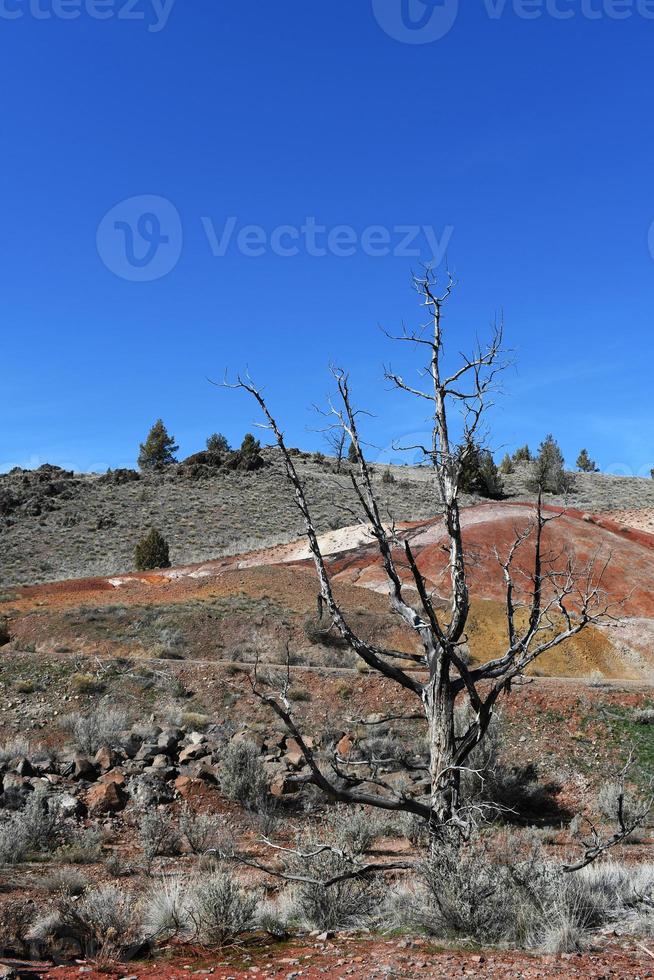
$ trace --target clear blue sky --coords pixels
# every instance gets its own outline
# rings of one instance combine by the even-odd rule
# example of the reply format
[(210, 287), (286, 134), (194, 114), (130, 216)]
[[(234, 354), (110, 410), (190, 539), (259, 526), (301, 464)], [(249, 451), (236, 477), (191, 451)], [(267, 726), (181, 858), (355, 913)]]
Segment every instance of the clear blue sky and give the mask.
[[(415, 407), (379, 382), (384, 361), (406, 364), (377, 330), (413, 322), (417, 311), (408, 280), (419, 259), (402, 254), (397, 226), (427, 225), (446, 249), (461, 284), (449, 308), (450, 346), (456, 350), (504, 309), (507, 340), (517, 359), (493, 418), (493, 446), (510, 448), (553, 431), (570, 462), (584, 444), (603, 467), (637, 473), (654, 465), (652, 390), (654, 263), (647, 243), (654, 212), (652, 101), (654, 26), (643, 0), (557, 0), (567, 20), (528, 4), (465, 0), (448, 32), (442, 19), (457, 10), (453, 0), (411, 0), (412, 25), (402, 19), (401, 0), (238, 0), (178, 0), (167, 12), (150, 0), (0, 0), (3, 367), (0, 406), (0, 469), (49, 461), (83, 470), (131, 464), (150, 424), (161, 415), (186, 455), (201, 448), (207, 434), (218, 429), (237, 442), (257, 416), (244, 396), (213, 389), (205, 379), (247, 366), (266, 391), (292, 443), (319, 448), (310, 407), (330, 390), (326, 366), (332, 358), (349, 368), (359, 401), (374, 412), (369, 438), (381, 447), (424, 426)], [(296, 245), (288, 229), (272, 244), (280, 225), (300, 229), (308, 217), (332, 230), (343, 224), (353, 229), (321, 256), (301, 231)], [(387, 229), (389, 255), (375, 255), (372, 225)], [(211, 251), (230, 217), (235, 228), (222, 256)], [(443, 38), (416, 37), (420, 17)], [(248, 224), (263, 229), (243, 247), (242, 228)], [(421, 233), (416, 242), (429, 258), (429, 240)]]

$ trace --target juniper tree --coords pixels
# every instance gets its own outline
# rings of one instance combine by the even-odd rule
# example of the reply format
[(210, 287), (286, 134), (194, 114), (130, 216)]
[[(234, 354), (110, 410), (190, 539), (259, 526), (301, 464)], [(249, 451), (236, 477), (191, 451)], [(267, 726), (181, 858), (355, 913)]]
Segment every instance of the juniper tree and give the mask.
[(539, 447), (538, 455), (532, 464), (530, 482), (530, 488), (536, 492), (540, 491), (558, 494), (566, 492), (570, 487), (570, 482), (567, 477), (564, 468), (564, 458), (558, 444), (552, 434), (548, 434)]
[(591, 473), (599, 471), (595, 461), (590, 458), (586, 449), (584, 447), (580, 452), (576, 462), (577, 468), (582, 472)]
[(170, 567), (169, 550), (168, 544), (161, 534), (156, 529), (152, 529), (149, 533), (138, 542), (135, 551), (135, 568), (140, 571)]
[(207, 438), (206, 443), (206, 448), (208, 452), (216, 454), (226, 453), (230, 451), (230, 447), (227, 438), (223, 435), (219, 433), (214, 433)]
[(151, 469), (176, 462), (175, 454), (179, 447), (172, 436), (168, 432), (162, 420), (158, 419), (151, 428), (145, 442), (141, 444), (138, 459), (138, 465), (143, 470)]

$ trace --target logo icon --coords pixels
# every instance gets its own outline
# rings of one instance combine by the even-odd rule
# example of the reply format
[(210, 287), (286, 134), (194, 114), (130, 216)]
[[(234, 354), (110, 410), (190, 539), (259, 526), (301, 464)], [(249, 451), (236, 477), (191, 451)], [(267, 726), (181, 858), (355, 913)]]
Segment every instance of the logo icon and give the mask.
[(441, 39), (451, 30), (458, 16), (459, 0), (372, 0), (373, 12), (377, 21), (386, 34), (398, 41), (409, 44), (429, 44)]
[(133, 282), (150, 282), (164, 277), (174, 269), (181, 255), (183, 236), (180, 216), (174, 205), (165, 198), (153, 195), (141, 195), (124, 200), (110, 209), (99, 224), (96, 238), (97, 250), (105, 266), (118, 277)]

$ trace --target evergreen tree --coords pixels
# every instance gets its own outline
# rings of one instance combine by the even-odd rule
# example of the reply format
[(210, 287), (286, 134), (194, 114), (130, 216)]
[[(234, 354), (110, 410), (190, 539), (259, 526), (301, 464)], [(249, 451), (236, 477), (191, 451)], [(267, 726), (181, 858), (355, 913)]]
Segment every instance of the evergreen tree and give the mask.
[(218, 454), (229, 452), (230, 448), (227, 438), (223, 435), (219, 433), (214, 433), (207, 438), (206, 443), (206, 448), (208, 452)]
[(598, 472), (598, 468), (594, 460), (591, 459), (586, 449), (584, 447), (580, 452), (576, 462), (576, 465), (579, 470), (583, 472)]
[(570, 481), (564, 470), (564, 458), (556, 441), (552, 435), (548, 434), (539, 447), (538, 455), (532, 465), (532, 471), (530, 483), (530, 489), (536, 491), (541, 488), (544, 492), (557, 493), (563, 493), (570, 489)]
[(510, 455), (506, 453), (502, 460), (499, 468), (499, 472), (504, 475), (509, 475), (514, 473), (514, 463)]
[(243, 440), (239, 452), (240, 460), (237, 468), (247, 470), (255, 470), (260, 468), (265, 464), (261, 454), (260, 442), (254, 438), (253, 434), (247, 433)]
[(161, 534), (153, 528), (148, 534), (138, 542), (135, 551), (135, 568), (140, 571), (170, 567), (169, 552), (168, 544)]
[(462, 460), (462, 464), (459, 483), (460, 490), (465, 493), (474, 494), (493, 499), (501, 497), (502, 493), (502, 482), (492, 455), (489, 451), (475, 444), (471, 444)]
[(348, 462), (355, 464), (359, 461), (358, 460), (355, 444), (351, 441), (348, 451)]
[(179, 448), (173, 437), (169, 435), (163, 422), (160, 418), (155, 423), (150, 430), (145, 443), (140, 444), (140, 449), (138, 459), (138, 465), (142, 470), (155, 468), (176, 462), (175, 453)]
[(512, 460), (514, 464), (528, 463), (532, 462), (533, 458), (528, 445), (526, 445), (516, 450), (516, 451), (513, 455)]

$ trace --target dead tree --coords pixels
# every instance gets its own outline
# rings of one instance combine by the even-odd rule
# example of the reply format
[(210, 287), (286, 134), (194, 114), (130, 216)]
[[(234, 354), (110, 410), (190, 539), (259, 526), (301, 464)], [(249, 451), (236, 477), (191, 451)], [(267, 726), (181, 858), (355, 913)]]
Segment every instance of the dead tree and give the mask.
[(336, 473), (340, 474), (345, 453), (346, 434), (342, 427), (330, 428), (324, 432), (324, 439), (332, 454), (336, 460)]
[[(384, 375), (396, 388), (427, 404), (432, 425), (429, 445), (402, 448), (420, 450), (433, 469), (435, 489), (434, 509), (442, 512), (448, 541), (447, 611), (438, 610), (432, 590), (420, 571), (411, 547), (382, 516), (359, 432), (359, 412), (353, 407), (347, 373), (332, 369), (340, 400), (329, 408), (344, 435), (350, 440), (357, 466), (351, 477), (362, 518), (377, 544), (387, 579), (392, 608), (418, 639), (420, 652), (411, 656), (371, 644), (356, 633), (333, 593), (328, 564), (322, 554), (305, 489), (279, 427), (259, 389), (246, 377), (230, 387), (242, 388), (256, 399), (280, 450), (287, 475), (304, 522), (326, 612), (349, 648), (372, 670), (394, 683), (417, 700), (427, 729), (429, 793), (422, 798), (392, 786), (377, 772), (354, 771), (344, 760), (332, 759), (331, 772), (325, 772), (296, 724), (286, 697), (262, 693), (255, 684), (255, 691), (281, 719), (300, 745), (312, 780), (332, 800), (413, 814), (427, 821), (432, 840), (470, 835), (473, 808), (461, 797), (461, 776), (473, 751), (485, 737), (499, 699), (538, 657), (584, 630), (588, 625), (611, 621), (610, 604), (601, 586), (604, 567), (597, 557), (581, 569), (570, 555), (554, 555), (546, 550), (546, 529), (555, 516), (545, 514), (539, 498), (531, 524), (518, 533), (508, 555), (498, 557), (505, 586), (507, 639), (504, 654), (479, 665), (468, 665), (462, 649), (470, 607), (467, 570), (458, 499), (461, 469), (471, 448), (481, 437), (485, 411), (502, 367), (502, 328), (497, 326), (487, 347), (479, 346), (450, 373), (445, 372), (442, 324), (443, 308), (455, 285), (450, 276), (443, 292), (437, 293), (435, 277), (429, 272), (413, 281), (429, 320), (423, 328), (392, 338), (412, 345), (427, 354), (421, 373), (425, 387), (411, 385), (389, 368)], [(459, 696), (468, 696), (472, 719), (462, 733), (455, 728), (455, 706)], [(453, 406), (462, 410), (462, 437), (457, 444), (451, 434), (449, 412)], [(529, 551), (529, 573), (516, 566)], [(407, 659), (418, 670), (406, 670)]]

